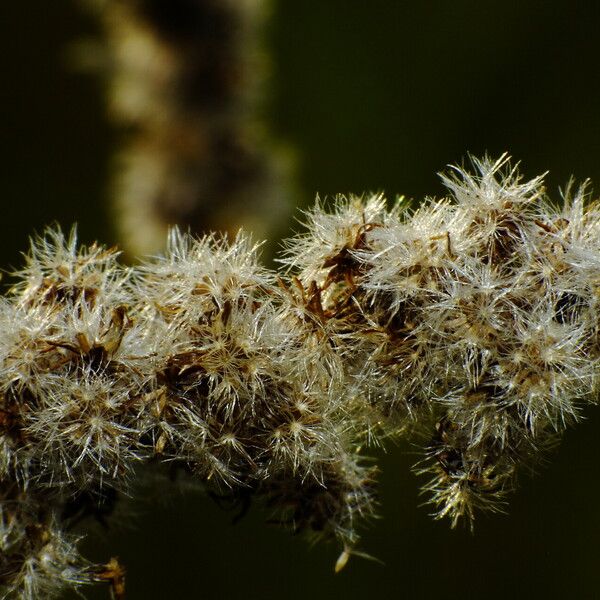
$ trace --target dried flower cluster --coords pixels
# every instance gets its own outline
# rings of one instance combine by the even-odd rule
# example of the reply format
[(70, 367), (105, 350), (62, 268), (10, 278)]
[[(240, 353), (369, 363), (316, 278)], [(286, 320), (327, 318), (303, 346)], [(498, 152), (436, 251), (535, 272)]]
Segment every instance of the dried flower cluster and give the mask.
[(449, 199), (428, 201), (415, 211), (406, 210), (401, 201), (389, 212), (382, 198), (341, 200), (332, 215), (318, 207), (309, 215), (308, 234), (290, 242), (287, 260), (304, 286), (310, 286), (318, 308), (346, 361), (347, 387), (371, 406), (392, 435), (413, 430), (421, 433), (430, 428), (421, 470), (432, 475), (427, 488), (440, 516), (473, 518), (475, 508), (497, 510), (514, 482), (515, 469), (535, 458), (578, 416), (581, 405), (596, 400), (599, 369), (600, 209), (586, 197), (585, 186), (575, 191), (570, 186), (560, 206), (544, 197), (541, 177), (522, 184), (516, 169), (509, 170), (506, 156), (497, 161), (473, 161), (478, 173), (472, 176), (459, 169), (442, 179), (453, 195)]
[(519, 468), (533, 463), (589, 401), (595, 401), (599, 369), (600, 207), (587, 199), (585, 189), (568, 190), (560, 206), (545, 199), (541, 177), (524, 183), (505, 158), (475, 162), (474, 176), (459, 169), (444, 179), (452, 197), (427, 201), (413, 211), (401, 199), (389, 210), (382, 196), (339, 198), (331, 213), (318, 204), (308, 215), (306, 233), (288, 241), (282, 262), (288, 266), (280, 276), (260, 266), (256, 246), (242, 234), (230, 243), (213, 235), (198, 240), (172, 230), (166, 255), (131, 269), (118, 264), (116, 251), (97, 246), (77, 247), (76, 238), (52, 229), (34, 243), (16, 283), (0, 305), (0, 578), (7, 598), (50, 598), (66, 587), (104, 581), (111, 584), (115, 598), (124, 597), (124, 571), (116, 560), (94, 566), (79, 555), (71, 524), (89, 513), (102, 513), (108, 500), (129, 489), (139, 463), (166, 463), (185, 470), (217, 494), (241, 502), (258, 497), (296, 530), (338, 539), (344, 549), (336, 567), (341, 568), (356, 546), (358, 522), (374, 513), (375, 468), (361, 454), (366, 445), (409, 434), (425, 441), (419, 470), (430, 475), (426, 488), (438, 516), (471, 521), (477, 509), (499, 510)]

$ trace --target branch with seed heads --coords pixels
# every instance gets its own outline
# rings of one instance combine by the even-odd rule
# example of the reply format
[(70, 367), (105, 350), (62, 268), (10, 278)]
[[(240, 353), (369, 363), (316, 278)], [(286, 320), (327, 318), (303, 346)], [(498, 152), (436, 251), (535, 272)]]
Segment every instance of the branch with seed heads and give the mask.
[(580, 188), (569, 186), (560, 204), (546, 198), (540, 177), (525, 183), (505, 155), (497, 161), (473, 159), (474, 175), (457, 168), (442, 177), (451, 194), (448, 199), (428, 200), (413, 211), (402, 198), (389, 209), (381, 196), (338, 198), (330, 211), (318, 203), (307, 215), (305, 232), (285, 242), (281, 274), (260, 266), (257, 246), (241, 233), (232, 243), (215, 235), (197, 239), (173, 229), (165, 256), (129, 268), (120, 264), (115, 249), (77, 246), (76, 237), (52, 229), (35, 241), (13, 286), (0, 303), (0, 578), (6, 597), (26, 599), (55, 596), (62, 589), (101, 581), (110, 583), (115, 597), (124, 598), (124, 569), (115, 558), (95, 566), (79, 555), (73, 526), (89, 515), (103, 520), (122, 492), (130, 493), (139, 464), (184, 471), (203, 484), (213, 497), (245, 507), (253, 497), (274, 512), (277, 521), (318, 537), (337, 539), (342, 549), (336, 571), (357, 551), (359, 525), (374, 514), (376, 469), (363, 448), (407, 435), (422, 442), (422, 459), (415, 469), (429, 478), (424, 487), (437, 516), (472, 523), (477, 511), (502, 511), (518, 472), (536, 463), (589, 403), (596, 402), (599, 370), (600, 207)]

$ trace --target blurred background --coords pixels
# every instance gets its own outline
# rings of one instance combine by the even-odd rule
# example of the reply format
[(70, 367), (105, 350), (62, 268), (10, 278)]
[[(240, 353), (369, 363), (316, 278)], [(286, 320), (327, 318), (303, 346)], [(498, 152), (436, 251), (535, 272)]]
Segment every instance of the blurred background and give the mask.
[[(294, 226), (290, 201), (307, 206), (319, 195), (382, 190), (391, 198), (400, 193), (416, 199), (444, 194), (436, 173), (473, 155), (511, 153), (528, 178), (548, 170), (547, 191), (556, 198), (572, 174), (579, 181), (589, 177), (600, 189), (600, 4), (565, 0), (484, 2), (473, 0), (403, 2), (391, 0), (325, 0), (318, 2), (279, 0), (261, 8), (260, 41), (252, 50), (260, 59), (259, 89), (243, 107), (261, 127), (253, 127), (265, 156), (274, 151), (277, 176), (269, 179), (270, 203), (260, 209), (281, 216), (266, 233), (276, 242)], [(340, 575), (332, 574), (338, 550), (335, 546), (312, 546), (264, 522), (268, 517), (256, 506), (238, 523), (200, 493), (161, 495), (161, 490), (117, 519), (111, 528), (88, 537), (84, 545), (88, 556), (102, 560), (117, 554), (128, 569), (128, 599), (196, 598), (211, 599), (390, 598), (600, 598), (597, 540), (600, 529), (598, 447), (600, 414), (589, 410), (586, 420), (567, 432), (563, 444), (534, 478), (523, 477), (505, 515), (478, 518), (474, 534), (431, 519), (410, 468), (417, 458), (412, 447), (391, 448), (381, 457), (381, 518), (366, 528), (361, 548), (386, 564), (354, 558)], [(55, 221), (66, 227), (77, 222), (82, 241), (120, 242), (114, 215), (115, 158), (136, 134), (135, 127), (107, 111), (107, 66), (100, 60), (79, 60), (83, 46), (106, 35), (106, 22), (74, 0), (5, 2), (0, 13), (1, 74), (0, 98), (2, 197), (1, 265), (17, 267), (30, 235)], [(227, 197), (219, 205), (221, 223), (238, 218), (237, 199)], [(90, 598), (107, 598), (107, 589), (85, 591)], [(253, 202), (244, 192), (241, 203)]]

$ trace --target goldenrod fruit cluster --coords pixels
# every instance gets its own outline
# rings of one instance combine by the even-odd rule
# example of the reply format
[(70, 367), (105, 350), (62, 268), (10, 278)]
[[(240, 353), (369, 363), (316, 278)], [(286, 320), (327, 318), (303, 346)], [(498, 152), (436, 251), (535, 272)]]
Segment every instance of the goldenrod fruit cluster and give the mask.
[(117, 251), (98, 246), (78, 247), (75, 236), (53, 229), (35, 241), (15, 284), (0, 305), (0, 577), (7, 597), (29, 599), (54, 596), (66, 587), (106, 581), (120, 598), (124, 588), (123, 568), (114, 560), (94, 566), (79, 555), (72, 522), (103, 508), (121, 492), (129, 492), (139, 464), (165, 464), (190, 474), (212, 492), (242, 502), (254, 496), (296, 530), (336, 538), (344, 549), (337, 566), (342, 567), (358, 542), (357, 526), (374, 513), (375, 467), (364, 455), (364, 447), (410, 435), (424, 447), (417, 470), (429, 474), (425, 487), (438, 517), (471, 522), (477, 510), (501, 510), (518, 470), (533, 463), (596, 396), (599, 370), (600, 210), (582, 188), (569, 187), (558, 205), (545, 198), (541, 177), (525, 183), (504, 157), (497, 161), (474, 159), (474, 175), (457, 168), (443, 179), (452, 194), (445, 200), (428, 199), (414, 211), (402, 198), (389, 209), (381, 196), (338, 198), (330, 212), (319, 202), (307, 215), (306, 232), (286, 242), (280, 275), (259, 265), (258, 248), (244, 234), (229, 242), (214, 235), (197, 239), (173, 229), (165, 256), (128, 268), (119, 264)]

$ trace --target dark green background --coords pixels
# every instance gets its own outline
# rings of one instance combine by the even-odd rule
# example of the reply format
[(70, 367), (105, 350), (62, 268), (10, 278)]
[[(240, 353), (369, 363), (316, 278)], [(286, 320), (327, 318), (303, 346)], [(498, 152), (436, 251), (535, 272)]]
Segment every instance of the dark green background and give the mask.
[[(400, 192), (417, 198), (444, 193), (435, 173), (471, 153), (497, 155), (506, 150), (519, 160), (527, 177), (550, 169), (547, 181), (552, 194), (573, 174), (579, 180), (589, 177), (600, 187), (600, 3), (456, 0), (451, 2), (362, 0), (279, 0), (269, 33), (273, 78), (269, 117), (277, 133), (297, 149), (301, 193), (308, 204), (315, 194), (384, 189), (391, 197)], [(196, 598), (204, 599), (335, 598), (350, 600), (377, 597), (414, 599), (493, 598), (600, 598), (598, 477), (598, 410), (588, 410), (588, 420), (568, 432), (558, 452), (535, 479), (523, 478), (520, 490), (511, 498), (509, 515), (478, 519), (475, 535), (430, 519), (409, 469), (415, 457), (393, 447), (382, 461), (381, 516), (365, 533), (363, 548), (385, 562), (385, 566), (353, 559), (344, 572), (334, 577), (335, 547), (309, 547), (303, 541), (264, 524), (265, 515), (256, 510), (236, 525), (210, 501), (197, 495), (182, 496), (167, 507), (145, 503), (134, 517), (122, 517), (112, 531), (87, 542), (88, 553), (103, 557), (117, 553), (128, 567), (129, 599)], [(3, 265), (17, 265), (30, 233), (55, 220), (67, 227), (78, 221), (83, 241), (115, 242), (105, 207), (105, 189), (109, 157), (117, 137), (105, 121), (99, 85), (92, 79), (64, 69), (65, 46), (95, 27), (71, 2), (38, 0), (33, 2), (3, 2), (0, 10), (2, 222), (0, 249)], [(105, 598), (104, 590), (89, 597)]]

